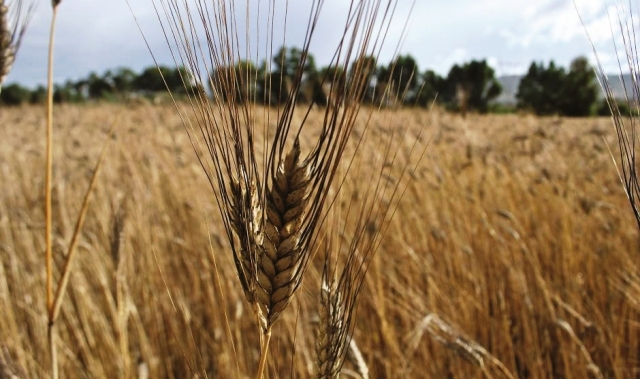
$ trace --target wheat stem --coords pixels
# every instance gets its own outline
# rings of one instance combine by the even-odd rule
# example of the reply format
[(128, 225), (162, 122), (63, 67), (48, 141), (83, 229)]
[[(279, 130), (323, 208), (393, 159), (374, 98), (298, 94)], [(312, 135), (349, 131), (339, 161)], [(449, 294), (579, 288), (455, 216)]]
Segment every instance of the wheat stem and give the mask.
[(256, 375), (256, 379), (262, 379), (268, 355), (268, 351), (270, 343), (271, 335), (271, 328), (268, 328), (262, 336), (261, 351), (260, 362), (259, 360), (258, 370)]
[(46, 115), (46, 162), (45, 185), (45, 235), (46, 251), (45, 255), (46, 265), (46, 298), (48, 321), (48, 336), (51, 359), (51, 373), (53, 379), (58, 379), (58, 367), (56, 346), (54, 340), (55, 334), (53, 312), (53, 293), (52, 252), (52, 209), (51, 205), (52, 199), (52, 188), (53, 138), (53, 69), (54, 57), (53, 59), (55, 29), (57, 10), (57, 6), (54, 6), (51, 23), (48, 58), (48, 81)]

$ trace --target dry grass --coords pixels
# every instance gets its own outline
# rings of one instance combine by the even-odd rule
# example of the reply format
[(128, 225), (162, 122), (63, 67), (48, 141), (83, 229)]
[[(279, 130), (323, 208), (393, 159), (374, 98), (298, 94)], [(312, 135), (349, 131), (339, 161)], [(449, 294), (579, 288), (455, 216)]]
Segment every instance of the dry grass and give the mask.
[[(433, 377), (627, 378), (637, 376), (640, 342), (638, 331), (640, 274), (637, 266), (638, 232), (604, 141), (615, 147), (615, 136), (608, 119), (575, 120), (521, 116), (473, 116), (463, 119), (438, 112), (404, 110), (375, 113), (370, 122), (370, 138), (364, 141), (361, 167), (385, 157), (378, 141), (403, 123), (409, 127), (399, 150), (398, 162), (403, 163), (422, 124), (431, 140), (423, 165), (415, 174), (363, 282), (353, 336), (367, 363), (370, 378)], [(252, 310), (247, 307), (213, 195), (177, 115), (171, 107), (101, 105), (80, 107), (64, 106), (57, 109), (58, 131), (54, 136), (54, 277), (59, 277), (80, 204), (109, 126), (118, 114), (119, 126), (100, 173), (78, 249), (77, 261), (57, 327), (61, 378), (134, 377), (148, 369), (148, 377), (253, 377), (260, 355)], [(36, 378), (48, 376), (47, 327), (42, 264), (44, 217), (42, 212), (44, 141), (33, 138), (44, 122), (40, 108), (5, 109), (0, 114), (2, 148), (0, 152), (0, 302), (4, 305), (0, 319), (0, 341), (8, 349), (2, 360)], [(301, 290), (274, 328), (268, 377), (310, 377), (315, 375), (315, 336), (311, 331), (317, 323), (319, 290), (327, 249), (321, 246), (311, 263)], [(361, 168), (344, 186), (334, 208), (335, 220), (363, 195), (373, 173)], [(321, 130), (323, 112), (314, 109), (307, 120), (309, 130)], [(345, 218), (343, 230), (357, 231), (356, 220)], [(356, 122), (355, 133), (362, 132), (363, 116)], [(346, 146), (345, 155), (354, 150), (354, 140)], [(423, 324), (428, 314), (439, 323)], [(393, 169), (385, 181), (401, 174)], [(374, 220), (364, 232), (377, 230)], [(344, 372), (356, 372), (349, 361)], [(419, 340), (415, 334), (422, 326), (424, 334)], [(296, 111), (294, 122), (305, 116)]]

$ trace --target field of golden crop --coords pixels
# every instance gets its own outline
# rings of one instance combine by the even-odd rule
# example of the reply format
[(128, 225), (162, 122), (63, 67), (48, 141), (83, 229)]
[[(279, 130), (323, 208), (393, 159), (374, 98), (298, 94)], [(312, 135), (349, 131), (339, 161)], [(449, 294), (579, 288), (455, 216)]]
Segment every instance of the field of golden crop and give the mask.
[[(349, 175), (324, 229), (342, 221), (343, 214), (370, 182), (367, 162), (381, 158), (380, 138), (408, 125), (397, 147), (399, 169), (416, 137), (427, 150), (411, 179), (362, 287), (353, 340), (362, 352), (372, 378), (630, 378), (640, 374), (640, 283), (638, 229), (624, 194), (608, 149), (617, 157), (615, 136), (609, 119), (540, 118), (524, 115), (458, 117), (436, 110), (382, 110), (370, 118), (370, 138), (360, 147), (362, 162)], [(211, 189), (173, 106), (136, 105), (61, 106), (55, 109), (54, 154), (54, 252), (58, 276), (88, 182), (103, 143), (109, 144), (81, 237), (78, 256), (63, 305), (57, 341), (62, 378), (249, 378), (255, 373), (260, 347), (255, 319), (242, 293)], [(44, 228), (44, 111), (38, 107), (0, 109), (0, 372), (13, 368), (25, 377), (48, 378), (47, 318), (45, 309)], [(321, 261), (314, 261), (300, 291), (276, 328), (267, 368), (269, 378), (310, 378), (314, 371), (314, 332)], [(312, 112), (308, 123), (321, 123), (320, 110)], [(346, 361), (344, 376), (356, 371), (351, 361)], [(262, 108), (257, 109), (255, 123), (264, 123)], [(114, 137), (106, 136), (113, 123)]]

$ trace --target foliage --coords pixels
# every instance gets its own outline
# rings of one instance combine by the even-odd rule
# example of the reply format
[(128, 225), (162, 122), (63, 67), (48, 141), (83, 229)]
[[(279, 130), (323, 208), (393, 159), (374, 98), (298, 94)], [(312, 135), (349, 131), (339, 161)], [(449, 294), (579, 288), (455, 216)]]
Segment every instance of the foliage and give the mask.
[(2, 104), (14, 106), (24, 104), (29, 101), (30, 93), (28, 89), (17, 84), (11, 84), (3, 87), (0, 93), (0, 101)]
[(382, 85), (377, 90), (379, 93), (383, 91), (388, 92), (397, 99), (402, 99), (402, 102), (409, 104), (415, 101), (417, 93), (417, 86), (419, 73), (419, 69), (416, 59), (410, 55), (400, 55), (393, 61), (389, 65), (378, 67), (376, 74), (377, 78), (377, 82)]
[(569, 71), (563, 83), (561, 109), (563, 115), (575, 117), (588, 116), (592, 113), (592, 109), (598, 98), (598, 86), (596, 80), (595, 74), (586, 57), (578, 57), (571, 62)]
[(44, 86), (40, 85), (30, 92), (29, 99), (29, 103), (32, 104), (44, 104), (46, 99), (46, 89)]
[[(246, 60), (239, 61), (232, 67), (219, 67), (209, 73), (209, 91), (216, 101), (230, 101), (229, 93), (218, 90), (223, 81), (232, 80), (236, 82), (234, 101), (238, 103), (249, 101), (267, 105), (282, 104), (296, 82), (300, 87), (296, 101), (327, 106), (332, 91), (355, 90), (362, 91), (361, 98), (364, 103), (382, 105), (396, 104), (429, 107), (435, 102), (455, 111), (498, 112), (512, 111), (494, 103), (501, 90), (494, 71), (484, 59), (453, 66), (445, 78), (430, 69), (420, 72), (416, 59), (410, 55), (401, 55), (388, 64), (379, 64), (375, 56), (365, 56), (355, 59), (348, 68), (334, 66), (318, 68), (314, 56), (308, 53), (304, 55), (299, 48), (282, 46), (270, 59), (259, 64)], [(568, 71), (551, 61), (548, 66), (534, 61), (522, 79), (517, 93), (518, 107), (542, 115), (586, 116), (592, 114), (603, 114), (602, 104), (597, 104), (597, 83), (586, 58), (580, 56), (572, 62)], [(55, 102), (73, 102), (109, 100), (125, 100), (138, 96), (153, 97), (169, 88), (174, 96), (181, 97), (192, 91), (206, 91), (194, 87), (192, 74), (183, 67), (177, 68), (149, 66), (138, 73), (126, 67), (120, 67), (100, 74), (93, 72), (84, 78), (55, 86), (54, 96)], [(41, 103), (44, 98), (44, 88), (29, 89), (13, 87), (2, 91), (13, 91), (4, 96), (3, 104), (30, 102)], [(304, 59), (302, 69), (297, 68)], [(351, 83), (359, 83), (356, 89)]]
[(532, 62), (526, 75), (521, 79), (516, 97), (518, 101), (518, 108), (523, 109), (530, 110), (539, 115), (548, 115), (557, 113), (560, 107), (561, 100), (562, 84), (566, 75), (565, 70), (561, 67), (557, 67), (552, 60), (546, 68), (543, 63)]
[(134, 79), (133, 84), (136, 89), (140, 91), (152, 92), (160, 92), (168, 89), (173, 93), (184, 93), (183, 80), (184, 68), (180, 69), (171, 68), (164, 66), (156, 67), (152, 66), (147, 68), (138, 76)]
[(303, 102), (310, 102), (314, 97), (314, 93), (321, 84), (313, 55), (306, 53), (295, 47), (289, 48), (282, 46), (272, 59), (272, 72), (267, 74), (270, 80), (266, 84), (263, 90), (268, 100), (267, 104), (281, 104), (288, 100), (288, 95), (292, 90), (294, 85), (299, 85), (301, 88), (299, 95), (303, 98), (295, 99)]
[(529, 110), (539, 115), (548, 115), (555, 114), (569, 116), (589, 116), (597, 98), (597, 84), (595, 80), (595, 75), (586, 58), (580, 56), (571, 62), (569, 73), (563, 67), (557, 67), (552, 60), (546, 68), (543, 63), (532, 63), (527, 74), (521, 81), (518, 90), (517, 96), (519, 108)]
[(417, 98), (416, 105), (419, 105), (428, 107), (435, 102), (441, 100), (440, 96), (446, 89), (447, 82), (444, 78), (432, 70), (426, 70), (421, 76), (421, 83)]
[(495, 71), (487, 64), (486, 60), (479, 61), (473, 60), (462, 65), (454, 65), (449, 72), (447, 76), (445, 89), (443, 92), (443, 100), (447, 105), (459, 110), (473, 110), (482, 113), (486, 113), (489, 109), (490, 102), (499, 96), (502, 90), (500, 84), (495, 77)]

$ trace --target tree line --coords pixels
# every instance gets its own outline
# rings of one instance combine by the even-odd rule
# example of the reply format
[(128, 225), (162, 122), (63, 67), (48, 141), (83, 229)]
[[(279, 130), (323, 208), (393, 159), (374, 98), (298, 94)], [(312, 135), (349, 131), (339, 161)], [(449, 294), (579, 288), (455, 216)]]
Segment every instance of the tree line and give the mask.
[[(128, 68), (108, 69), (102, 76), (92, 72), (85, 78), (54, 85), (54, 102), (120, 101), (138, 97), (154, 97), (168, 89), (178, 98), (194, 91), (204, 91), (216, 101), (253, 102), (266, 105), (277, 105), (286, 101), (292, 86), (297, 83), (300, 87), (296, 101), (324, 106), (330, 102), (330, 86), (345, 86), (352, 82), (366, 83), (359, 100), (365, 103), (387, 106), (403, 106), (426, 107), (436, 104), (450, 111), (487, 113), (492, 111), (523, 110), (542, 115), (586, 116), (603, 111), (603, 104), (598, 102), (598, 89), (595, 75), (586, 58), (576, 58), (567, 70), (550, 62), (548, 66), (534, 62), (520, 82), (516, 97), (517, 105), (510, 107), (495, 101), (503, 90), (487, 60), (475, 60), (452, 67), (445, 77), (431, 70), (421, 71), (414, 57), (402, 54), (387, 64), (380, 64), (373, 56), (365, 56), (355, 61), (351, 67), (317, 67), (315, 59), (310, 53), (303, 57), (301, 49), (281, 47), (272, 58), (270, 64), (264, 61), (257, 65), (250, 61), (240, 61), (230, 67), (218, 67), (208, 74), (207, 88), (198, 88), (190, 73), (183, 67), (151, 66), (137, 73)], [(35, 104), (44, 102), (46, 91), (42, 85), (32, 90), (16, 84), (5, 86), (0, 94), (0, 102), (6, 105)], [(366, 75), (363, 81), (353, 81), (353, 75)], [(228, 88), (234, 88), (231, 94)]]

